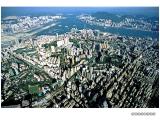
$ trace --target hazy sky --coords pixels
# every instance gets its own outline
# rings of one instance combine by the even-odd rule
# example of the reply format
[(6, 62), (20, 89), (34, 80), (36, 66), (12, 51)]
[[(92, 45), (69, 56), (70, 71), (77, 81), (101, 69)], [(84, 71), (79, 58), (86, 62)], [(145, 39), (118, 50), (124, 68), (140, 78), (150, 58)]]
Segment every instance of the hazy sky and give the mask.
[(104, 11), (112, 13), (121, 14), (130, 14), (141, 15), (154, 16), (158, 16), (159, 14), (159, 8), (157, 7), (2, 7), (1, 12), (2, 17), (14, 15), (47, 15), (61, 13), (88, 13), (100, 11)]

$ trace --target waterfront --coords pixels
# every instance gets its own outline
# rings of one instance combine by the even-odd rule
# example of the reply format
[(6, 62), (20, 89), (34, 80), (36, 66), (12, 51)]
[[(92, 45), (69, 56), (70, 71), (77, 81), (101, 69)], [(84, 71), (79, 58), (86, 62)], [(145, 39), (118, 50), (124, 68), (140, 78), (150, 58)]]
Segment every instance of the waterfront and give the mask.
[(70, 32), (71, 28), (83, 29), (87, 29), (88, 27), (88, 29), (99, 30), (104, 32), (108, 32), (114, 34), (116, 34), (122, 36), (139, 37), (150, 37), (154, 39), (158, 39), (159, 37), (159, 32), (155, 32), (145, 31), (129, 29), (123, 28), (119, 28), (107, 27), (105, 28), (100, 26), (92, 25), (87, 24), (81, 21), (77, 18), (76, 17), (75, 15), (68, 15), (67, 14), (66, 19), (64, 19), (60, 20), (59, 24), (55, 25), (54, 27), (50, 27), (50, 28), (40, 32), (35, 35), (56, 35), (56, 33), (60, 34), (64, 34), (66, 32)]

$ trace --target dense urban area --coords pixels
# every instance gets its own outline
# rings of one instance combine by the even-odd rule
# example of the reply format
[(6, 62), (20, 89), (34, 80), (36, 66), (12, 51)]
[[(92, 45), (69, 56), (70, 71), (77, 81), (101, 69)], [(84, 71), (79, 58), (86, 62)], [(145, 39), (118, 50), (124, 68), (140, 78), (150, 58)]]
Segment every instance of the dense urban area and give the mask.
[[(110, 33), (99, 30), (87, 29), (88, 28), (80, 29), (74, 27), (68, 32), (61, 34), (56, 33), (56, 35), (34, 35), (36, 33), (54, 26), (62, 19), (66, 18), (58, 14), (57, 16), (40, 16), (36, 17), (22, 16), (17, 17), (13, 16), (9, 18), (4, 19), (2, 23), (2, 44), (8, 40), (6, 39), (12, 39), (11, 44), (6, 46), (5, 45), (1, 47), (1, 107), (8, 108), (24, 108), (28, 107), (33, 108), (108, 108), (155, 108), (159, 107), (159, 40), (148, 37), (144, 38), (140, 37), (124, 36)], [(80, 15), (76, 18), (91, 25), (118, 27), (124, 27), (130, 29), (134, 29), (159, 32), (159, 22), (155, 22), (153, 24), (142, 19), (125, 18), (125, 19), (119, 22), (115, 22), (110, 19), (99, 19), (89, 15)]]
[(83, 14), (77, 17), (81, 20), (89, 24), (94, 25), (106, 27), (110, 26), (111, 27), (117, 27), (117, 28), (121, 27), (129, 29), (134, 29), (148, 31), (159, 31), (159, 22), (157, 18), (156, 17), (150, 18), (147, 19), (142, 16), (136, 16), (132, 17), (128, 15), (116, 15), (104, 12), (99, 12), (95, 13), (91, 15), (87, 14)]

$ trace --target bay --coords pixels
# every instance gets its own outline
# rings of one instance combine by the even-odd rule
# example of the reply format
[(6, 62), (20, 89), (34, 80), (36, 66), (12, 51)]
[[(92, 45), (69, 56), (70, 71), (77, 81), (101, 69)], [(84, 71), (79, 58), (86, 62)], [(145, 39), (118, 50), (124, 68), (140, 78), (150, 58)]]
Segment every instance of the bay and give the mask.
[(147, 31), (138, 30), (134, 29), (121, 28), (109, 27), (105, 27), (105, 28), (102, 26), (90, 25), (86, 23), (81, 21), (74, 15), (69, 15), (65, 16), (66, 18), (67, 19), (63, 19), (59, 21), (59, 25), (58, 23), (57, 25), (45, 30), (40, 32), (36, 34), (37, 36), (40, 35), (56, 35), (56, 33), (61, 34), (63, 34), (67, 32), (71, 32), (69, 31), (73, 28), (82, 29), (86, 29), (99, 30), (104, 32), (108, 32), (114, 34), (116, 34), (122, 36), (138, 37), (142, 37), (145, 38), (149, 37), (153, 39), (158, 39), (159, 37), (159, 32)]

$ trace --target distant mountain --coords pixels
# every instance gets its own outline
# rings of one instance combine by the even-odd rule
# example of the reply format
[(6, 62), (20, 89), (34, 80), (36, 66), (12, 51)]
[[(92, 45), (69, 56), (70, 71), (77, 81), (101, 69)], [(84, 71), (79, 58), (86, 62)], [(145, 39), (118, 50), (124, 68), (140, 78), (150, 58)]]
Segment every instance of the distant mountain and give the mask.
[(149, 21), (159, 21), (159, 18), (157, 17), (150, 17), (146, 19)]

